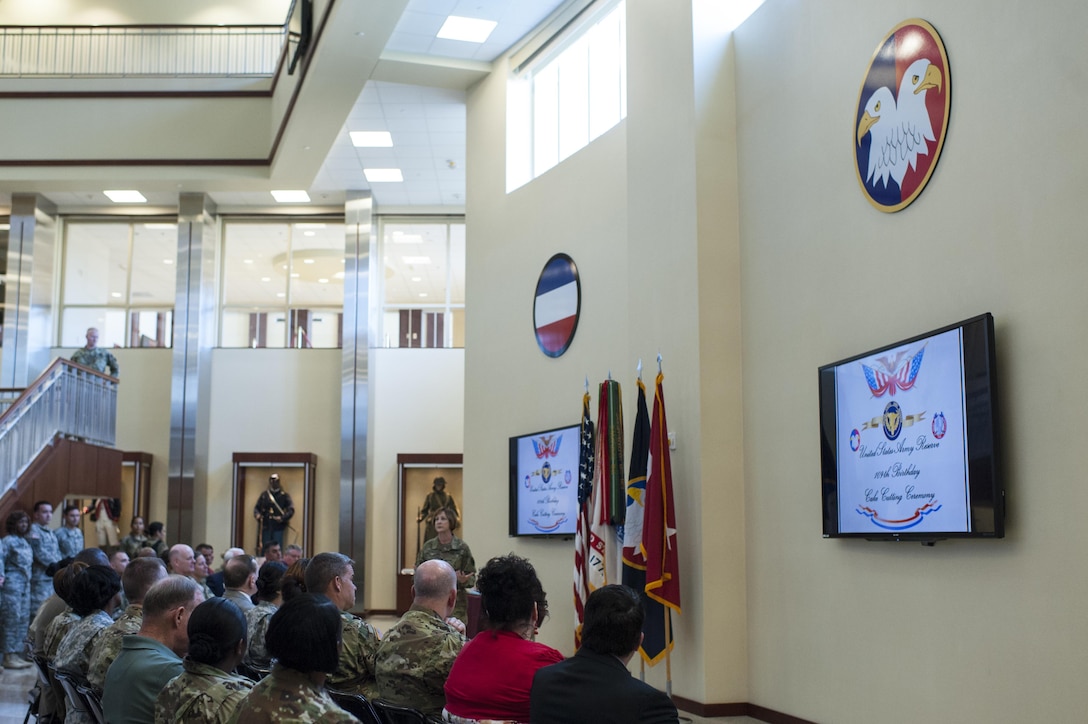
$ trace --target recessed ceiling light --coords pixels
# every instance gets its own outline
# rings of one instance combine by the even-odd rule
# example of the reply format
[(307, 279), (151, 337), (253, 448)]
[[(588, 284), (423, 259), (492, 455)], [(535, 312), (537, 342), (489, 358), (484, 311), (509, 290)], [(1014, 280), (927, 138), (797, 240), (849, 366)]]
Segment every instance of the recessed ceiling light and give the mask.
[(163, 263), (166, 264), (170, 265), (174, 264), (174, 260), (172, 259), (166, 258), (168, 259), (163, 259)]
[(316, 231), (304, 231), (304, 236), (308, 237), (312, 237), (316, 236)]
[(431, 260), (429, 256), (403, 256), (401, 261), (405, 264), (417, 264), (426, 265), (431, 263)]
[(329, 279), (327, 278), (319, 278), (318, 281), (320, 283), (325, 284), (329, 282)]
[(244, 259), (244, 264), (252, 264), (254, 260), (250, 259)]
[(424, 298), (428, 296), (428, 293), (426, 292), (420, 292), (419, 295), (419, 297)]
[(270, 282), (272, 278), (268, 277), (262, 277), (261, 280), (263, 282)]
[(392, 147), (393, 144), (390, 131), (352, 131), (348, 133), (354, 147)]
[(8, 223), (3, 223), (5, 224), (0, 224), (0, 230), (10, 230), (10, 224)]
[(413, 282), (418, 282), (422, 281), (422, 277), (419, 276), (415, 276), (411, 278), (412, 283)]
[(122, 294), (119, 292), (111, 292), (111, 297), (116, 298), (121, 298)]
[(147, 199), (137, 190), (107, 190), (103, 192), (109, 199), (115, 203), (146, 203)]
[(292, 278), (298, 278), (300, 277), (300, 273), (291, 273), (290, 276)]
[(310, 202), (310, 198), (305, 190), (274, 190), (270, 192), (278, 203), (306, 203)]
[(443, 39), (457, 40), (476, 43), (484, 43), (497, 25), (496, 21), (450, 15), (446, 20), (436, 37)]
[(285, 293), (283, 292), (279, 292), (275, 295), (280, 298), (281, 298), (285, 297)]
[(387, 168), (385, 169), (364, 169), (364, 174), (368, 182), (372, 183), (379, 182), (403, 182), (403, 176), (400, 168)]

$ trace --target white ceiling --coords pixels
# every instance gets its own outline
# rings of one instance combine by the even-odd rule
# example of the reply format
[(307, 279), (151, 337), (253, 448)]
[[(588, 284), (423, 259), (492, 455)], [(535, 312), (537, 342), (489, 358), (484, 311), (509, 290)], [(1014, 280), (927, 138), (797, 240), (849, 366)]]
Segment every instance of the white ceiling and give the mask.
[[(378, 67), (358, 96), (309, 188), (311, 205), (291, 205), (296, 210), (342, 208), (348, 190), (370, 190), (377, 208), (399, 212), (462, 210), (465, 202), (465, 93), (468, 84), (483, 76), (489, 63), (503, 54), (568, 0), (409, 0), (382, 52)], [(101, 191), (110, 187), (108, 177), (97, 183), (89, 181), (85, 190), (73, 190), (69, 181), (62, 190), (41, 190), (62, 212), (125, 208), (126, 212), (140, 213), (140, 206), (110, 204)], [(219, 180), (205, 189), (221, 209), (232, 212), (265, 211), (277, 207), (267, 191), (231, 189), (229, 180)], [(483, 44), (437, 39), (438, 30), (449, 14), (497, 21), (498, 25)], [(390, 131), (394, 145), (390, 148), (355, 148), (349, 140), (349, 131)], [(405, 181), (393, 183), (367, 183), (364, 168), (401, 168)], [(177, 195), (166, 191), (145, 192), (151, 207), (176, 207)], [(382, 78), (413, 78), (413, 83), (391, 82)], [(0, 193), (0, 205), (10, 205), (10, 194)], [(413, 73), (400, 72), (411, 64)]]

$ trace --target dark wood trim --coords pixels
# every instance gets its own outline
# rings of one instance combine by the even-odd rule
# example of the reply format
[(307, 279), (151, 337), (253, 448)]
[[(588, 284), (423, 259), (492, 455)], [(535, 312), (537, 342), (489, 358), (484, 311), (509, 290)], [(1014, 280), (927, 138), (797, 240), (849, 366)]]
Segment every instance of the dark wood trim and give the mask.
[(56, 159), (22, 160), (0, 159), (0, 167), (147, 167), (170, 166), (195, 166), (199, 167), (222, 166), (267, 166), (271, 162), (266, 159), (81, 159), (66, 160)]
[(122, 452), (122, 462), (143, 463), (141, 464), (151, 465), (153, 461), (153, 455), (150, 453), (134, 451), (126, 451)]
[(399, 616), (394, 609), (364, 609), (362, 614), (363, 618), (371, 616)]
[(84, 99), (110, 99), (177, 98), (181, 99), (198, 98), (264, 98), (272, 96), (272, 90), (225, 90), (223, 91), (37, 91), (8, 91), (0, 92), (0, 99), (28, 99), (51, 100)]
[(746, 702), (734, 703), (716, 703), (706, 704), (674, 695), (670, 698), (679, 710), (702, 717), (727, 717), (746, 716), (749, 712), (749, 706)]
[(309, 453), (270, 453), (233, 453), (232, 462), (236, 464), (258, 464), (273, 465), (308, 464), (317, 465), (317, 454)]
[(449, 454), (397, 454), (397, 466), (410, 465), (439, 465), (444, 464), (455, 465), (463, 465), (463, 454), (459, 453), (453, 453)]
[(748, 704), (748, 716), (770, 724), (815, 724), (814, 722), (753, 704)]

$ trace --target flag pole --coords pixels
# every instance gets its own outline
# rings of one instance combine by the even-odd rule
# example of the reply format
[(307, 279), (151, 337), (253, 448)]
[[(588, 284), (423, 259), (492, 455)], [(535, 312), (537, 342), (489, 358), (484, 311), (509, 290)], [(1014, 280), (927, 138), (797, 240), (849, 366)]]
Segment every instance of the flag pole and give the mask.
[[(666, 694), (671, 700), (672, 692), (671, 663), (671, 652), (672, 648), (670, 644), (665, 650), (666, 672)], [(666, 608), (665, 623), (665, 629), (666, 641), (671, 643), (672, 639), (671, 628), (671, 614)]]

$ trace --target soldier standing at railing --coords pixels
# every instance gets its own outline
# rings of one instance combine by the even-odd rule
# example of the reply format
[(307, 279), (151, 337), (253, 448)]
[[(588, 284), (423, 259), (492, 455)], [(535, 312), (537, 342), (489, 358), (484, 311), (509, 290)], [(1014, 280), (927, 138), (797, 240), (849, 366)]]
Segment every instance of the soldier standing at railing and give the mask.
[(86, 331), (86, 346), (77, 350), (72, 357), (72, 361), (105, 374), (107, 366), (112, 377), (119, 377), (119, 366), (117, 360), (109, 351), (97, 347), (98, 329), (91, 327)]

